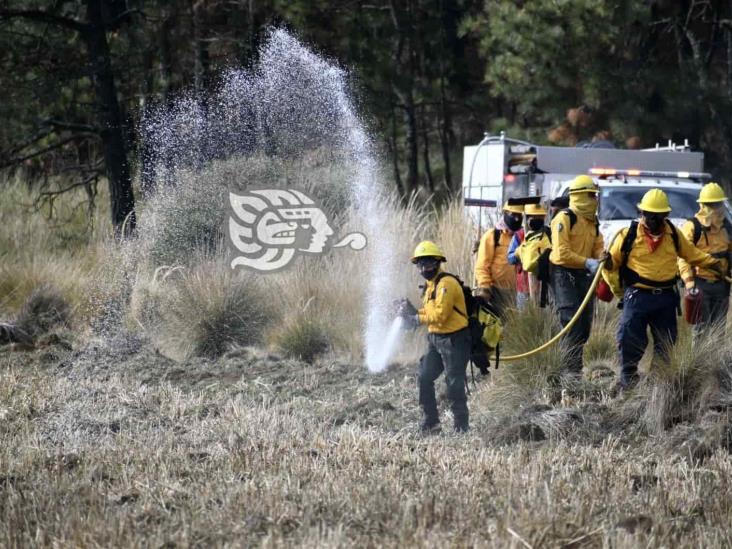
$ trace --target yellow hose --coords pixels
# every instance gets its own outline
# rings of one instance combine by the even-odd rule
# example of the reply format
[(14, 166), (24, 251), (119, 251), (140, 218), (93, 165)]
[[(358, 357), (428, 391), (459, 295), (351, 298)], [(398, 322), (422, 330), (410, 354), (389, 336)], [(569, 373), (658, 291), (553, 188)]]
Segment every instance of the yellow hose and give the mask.
[(499, 357), (501, 361), (513, 361), (527, 358), (546, 349), (555, 343), (569, 331), (578, 320), (592, 298), (601, 276), (604, 260), (602, 260), (599, 265), (588, 291), (578, 309), (565, 327), (552, 338), (540, 346), (530, 351), (517, 355), (503, 356)]

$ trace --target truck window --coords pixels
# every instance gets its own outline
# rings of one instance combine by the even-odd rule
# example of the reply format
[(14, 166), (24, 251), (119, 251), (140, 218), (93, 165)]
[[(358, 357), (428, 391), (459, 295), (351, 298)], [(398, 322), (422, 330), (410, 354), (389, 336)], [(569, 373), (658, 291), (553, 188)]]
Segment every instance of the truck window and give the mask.
[[(649, 188), (645, 187), (624, 186), (622, 187), (601, 187), (600, 192), (599, 212), (598, 216), (600, 220), (605, 221), (624, 219), (634, 219), (638, 216), (637, 205)], [(677, 188), (673, 189), (663, 188), (669, 199), (672, 210), (670, 217), (687, 219), (694, 216), (698, 208), (697, 200), (699, 189), (689, 188)]]

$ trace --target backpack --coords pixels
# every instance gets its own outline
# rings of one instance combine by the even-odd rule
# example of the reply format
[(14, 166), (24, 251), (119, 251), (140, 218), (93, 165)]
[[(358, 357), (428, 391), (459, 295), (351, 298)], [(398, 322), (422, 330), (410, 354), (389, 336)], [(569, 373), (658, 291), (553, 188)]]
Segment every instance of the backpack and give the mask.
[[(637, 237), (637, 234), (639, 222), (635, 219), (631, 224), (624, 238), (620, 248), (621, 254), (621, 263), (619, 269), (620, 281), (623, 286), (630, 286), (639, 282), (648, 286), (655, 287), (667, 287), (675, 284), (677, 277), (666, 281), (655, 281), (642, 277), (637, 273), (627, 267), (628, 258)], [(678, 230), (667, 218), (665, 221), (667, 225), (671, 230), (671, 234), (677, 256), (680, 248)]]
[(498, 367), (499, 353), (499, 345), (503, 329), (502, 323), (495, 310), (488, 304), (473, 296), (471, 289), (457, 276), (451, 273), (441, 272), (436, 275), (434, 287), (429, 299), (433, 301), (436, 297), (437, 287), (441, 279), (447, 276), (454, 278), (460, 284), (466, 304), (466, 312), (461, 311), (458, 307), (452, 306), (456, 312), (467, 319), (471, 343), (471, 361), (477, 365), (482, 373), (487, 373), (488, 355), (490, 351), (496, 351), (496, 367)]
[[(570, 230), (573, 228), (577, 221), (577, 216), (574, 211), (570, 208), (566, 208), (561, 211), (567, 214), (569, 218), (570, 222)], [(600, 224), (599, 219), (595, 215), (595, 222), (596, 236), (600, 235), (600, 228), (599, 230)]]
[(538, 273), (540, 269), (539, 263), (545, 256), (548, 260), (548, 254), (544, 254), (544, 250), (551, 250), (550, 229), (544, 226), (543, 229), (530, 234), (524, 240), (519, 246), (516, 253), (521, 262), (522, 269), (527, 272), (534, 274)]
[[(688, 221), (693, 222), (694, 228), (692, 243), (696, 246), (700, 239), (702, 234), (704, 234), (708, 245), (707, 231), (696, 217), (688, 218)], [(729, 239), (732, 239), (732, 225), (726, 217), (723, 220), (722, 226), (725, 230)]]
[[(687, 220), (693, 222), (694, 228), (692, 243), (696, 246), (700, 239), (702, 234), (704, 234), (707, 245), (708, 241), (707, 230), (695, 216)], [(730, 275), (732, 264), (732, 259), (728, 250), (711, 254), (714, 257), (718, 259), (723, 259), (727, 260), (727, 276)], [(726, 217), (723, 220), (722, 227), (726, 232), (728, 239), (732, 239), (732, 226)]]

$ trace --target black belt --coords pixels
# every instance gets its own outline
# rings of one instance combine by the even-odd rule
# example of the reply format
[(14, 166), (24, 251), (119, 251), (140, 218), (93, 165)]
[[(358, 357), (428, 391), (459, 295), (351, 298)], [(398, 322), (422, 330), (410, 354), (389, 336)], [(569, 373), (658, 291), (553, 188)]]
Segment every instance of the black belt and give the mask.
[(665, 293), (676, 293), (676, 286), (666, 287), (646, 288), (642, 288), (634, 286), (631, 286), (630, 289), (637, 291), (648, 293), (655, 295), (659, 295)]

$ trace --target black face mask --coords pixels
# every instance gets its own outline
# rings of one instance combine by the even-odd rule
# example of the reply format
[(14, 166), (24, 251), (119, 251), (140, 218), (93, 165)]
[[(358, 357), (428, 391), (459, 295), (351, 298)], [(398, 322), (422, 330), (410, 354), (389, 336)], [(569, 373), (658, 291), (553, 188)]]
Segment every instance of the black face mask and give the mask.
[(644, 223), (648, 229), (652, 234), (657, 235), (662, 232), (666, 216), (665, 214), (651, 213), (643, 213)]
[(503, 217), (504, 222), (508, 228), (510, 230), (515, 232), (521, 228), (522, 220), (522, 215), (510, 212), (504, 212)]
[(439, 269), (439, 260), (431, 258), (419, 260), (417, 264), (421, 276), (427, 280), (430, 280), (435, 277)]
[(528, 223), (530, 230), (535, 231), (541, 230), (544, 226), (544, 219), (540, 218), (532, 218), (530, 219), (529, 219)]

